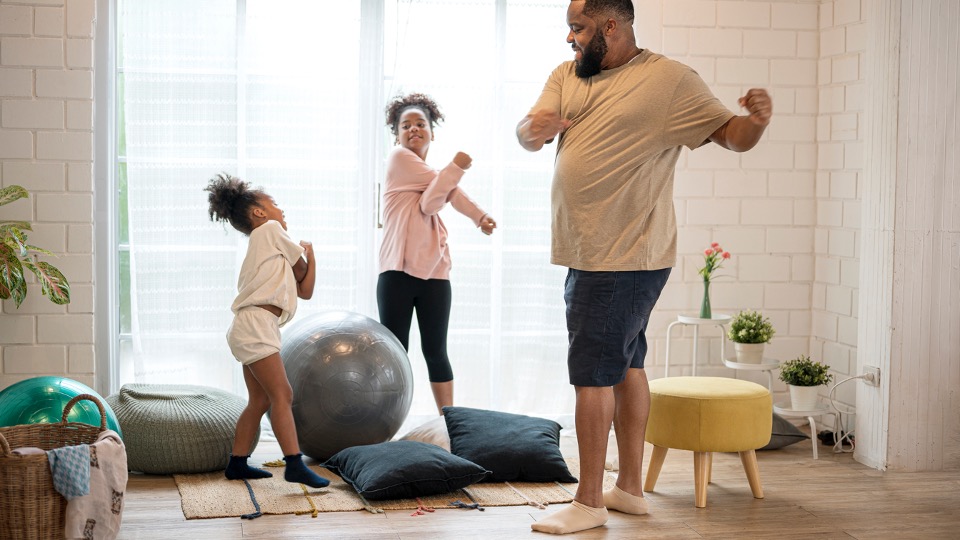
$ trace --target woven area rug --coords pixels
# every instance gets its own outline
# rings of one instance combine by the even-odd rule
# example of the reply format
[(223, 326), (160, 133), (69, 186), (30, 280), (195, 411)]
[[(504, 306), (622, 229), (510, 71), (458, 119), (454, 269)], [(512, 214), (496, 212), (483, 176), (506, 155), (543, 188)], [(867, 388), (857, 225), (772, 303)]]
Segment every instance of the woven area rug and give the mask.
[[(312, 465), (311, 469), (330, 481), (330, 486), (320, 489), (313, 489), (282, 480), (282, 469), (268, 469), (275, 473), (274, 477), (249, 482), (262, 514), (310, 514), (316, 516), (319, 512), (405, 510), (416, 510), (419, 504), (433, 508), (458, 508), (450, 503), (457, 501), (466, 504), (477, 503), (481, 506), (522, 506), (572, 502), (577, 484), (511, 482), (499, 483), (479, 483), (452, 493), (421, 498), (380, 501), (367, 501), (336, 475), (321, 467)], [(245, 482), (226, 480), (222, 472), (173, 476), (181, 496), (182, 509), (186, 519), (234, 517), (251, 514), (256, 510)], [(568, 467), (574, 476), (580, 476), (576, 459), (567, 459)], [(605, 472), (604, 488), (614, 486), (615, 476)]]

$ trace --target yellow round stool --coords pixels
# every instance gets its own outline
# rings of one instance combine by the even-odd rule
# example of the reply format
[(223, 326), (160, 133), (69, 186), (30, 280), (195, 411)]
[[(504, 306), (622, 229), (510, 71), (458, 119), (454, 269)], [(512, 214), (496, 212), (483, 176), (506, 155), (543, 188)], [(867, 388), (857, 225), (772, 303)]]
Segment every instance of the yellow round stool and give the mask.
[(752, 382), (720, 377), (670, 377), (650, 381), (651, 404), (645, 439), (654, 446), (643, 488), (647, 492), (653, 491), (668, 449), (680, 449), (694, 451), (695, 507), (706, 508), (707, 485), (711, 480), (712, 452), (738, 452), (754, 497), (759, 499), (763, 497), (755, 451), (770, 442), (772, 427), (772, 400), (770, 392), (764, 387)]

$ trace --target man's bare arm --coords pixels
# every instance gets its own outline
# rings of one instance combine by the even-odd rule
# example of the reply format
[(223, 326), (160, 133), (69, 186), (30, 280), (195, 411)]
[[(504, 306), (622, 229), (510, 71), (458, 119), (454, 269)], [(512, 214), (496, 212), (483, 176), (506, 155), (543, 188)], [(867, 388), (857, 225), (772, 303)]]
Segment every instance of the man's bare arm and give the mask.
[(727, 149), (738, 152), (742, 152), (752, 149), (759, 141), (771, 119), (772, 113), (772, 101), (765, 89), (751, 89), (739, 101), (741, 106), (745, 108), (749, 114), (745, 116), (735, 116), (709, 136), (709, 140)]

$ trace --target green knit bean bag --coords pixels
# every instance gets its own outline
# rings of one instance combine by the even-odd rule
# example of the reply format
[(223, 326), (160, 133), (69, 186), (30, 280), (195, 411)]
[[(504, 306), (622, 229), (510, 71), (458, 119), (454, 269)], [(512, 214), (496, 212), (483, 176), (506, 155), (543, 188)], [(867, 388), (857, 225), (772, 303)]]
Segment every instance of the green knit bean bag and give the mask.
[(122, 387), (119, 392), (106, 398), (117, 418), (124, 435), (129, 470), (155, 474), (199, 473), (225, 469), (232, 449), (237, 421), (247, 402), (243, 399), (223, 390), (206, 386), (171, 384), (129, 384)]

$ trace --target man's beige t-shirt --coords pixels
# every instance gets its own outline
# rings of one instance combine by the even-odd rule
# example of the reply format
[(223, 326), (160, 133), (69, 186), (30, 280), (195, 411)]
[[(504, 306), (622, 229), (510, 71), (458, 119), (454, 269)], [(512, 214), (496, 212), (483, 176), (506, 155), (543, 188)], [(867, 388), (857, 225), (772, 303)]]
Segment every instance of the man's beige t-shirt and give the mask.
[(552, 190), (552, 263), (585, 271), (623, 271), (660, 269), (675, 266), (677, 229), (673, 203), (673, 182), (675, 166), (683, 146), (694, 149), (705, 143), (710, 135), (735, 115), (717, 100), (700, 77), (690, 67), (645, 50), (628, 63), (586, 79), (576, 77), (573, 62), (565, 62), (553, 71), (532, 111), (543, 109), (554, 110), (572, 123), (559, 139)]

